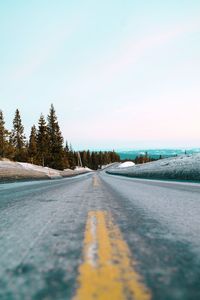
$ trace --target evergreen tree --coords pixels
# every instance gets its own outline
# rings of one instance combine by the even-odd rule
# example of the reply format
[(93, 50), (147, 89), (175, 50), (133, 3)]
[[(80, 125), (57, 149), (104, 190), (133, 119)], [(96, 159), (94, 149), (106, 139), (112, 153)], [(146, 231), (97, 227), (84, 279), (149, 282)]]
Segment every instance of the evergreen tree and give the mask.
[(71, 169), (74, 169), (77, 163), (77, 156), (76, 152), (74, 152), (71, 144), (70, 143), (68, 154), (68, 159), (69, 165)]
[(82, 166), (80, 164), (80, 153), (75, 151), (73, 152), (74, 162), (74, 169), (76, 166), (80, 166), (78, 167)]
[(89, 150), (87, 152), (87, 166), (90, 168), (92, 168), (91, 161), (91, 154)]
[(66, 141), (65, 147), (65, 151), (68, 153), (70, 149), (69, 148), (68, 142)]
[(7, 139), (8, 137), (8, 130), (6, 130), (5, 125), (4, 118), (2, 110), (0, 110), (0, 157), (6, 157), (7, 153), (8, 143)]
[(80, 152), (81, 159), (83, 167), (88, 167), (87, 152), (85, 151), (81, 151), (83, 152)]
[(67, 140), (65, 145), (64, 152), (64, 166), (65, 170), (66, 168), (70, 168), (69, 159), (69, 146)]
[(108, 152), (104, 152), (104, 165), (105, 165), (109, 164), (110, 160), (110, 156)]
[(98, 168), (98, 161), (97, 152), (92, 152), (91, 155), (91, 162), (92, 168), (93, 170), (97, 170)]
[(52, 104), (50, 108), (50, 111), (48, 117), (48, 127), (47, 125), (49, 140), (49, 146), (50, 154), (49, 158), (48, 165), (53, 168), (63, 170), (64, 168), (64, 155), (63, 142), (63, 138), (58, 123), (57, 118), (53, 104)]
[(25, 161), (26, 159), (26, 139), (24, 133), (24, 128), (22, 124), (20, 113), (18, 109), (17, 109), (15, 113), (15, 116), (13, 120), (13, 128), (11, 134), (11, 138), (10, 140), (14, 148), (14, 159), (18, 161)]
[(32, 163), (36, 163), (37, 157), (37, 131), (35, 125), (33, 125), (31, 129), (30, 138), (29, 136), (28, 151), (28, 155), (29, 159), (31, 162)]
[(47, 164), (49, 153), (49, 139), (48, 135), (46, 122), (44, 117), (41, 113), (41, 115), (38, 122), (38, 128), (36, 140), (37, 155), (37, 159), (38, 163), (42, 165), (42, 166), (46, 166)]
[(97, 158), (98, 164), (98, 168), (100, 168), (100, 170), (103, 164), (103, 154), (100, 150), (98, 153), (98, 160)]

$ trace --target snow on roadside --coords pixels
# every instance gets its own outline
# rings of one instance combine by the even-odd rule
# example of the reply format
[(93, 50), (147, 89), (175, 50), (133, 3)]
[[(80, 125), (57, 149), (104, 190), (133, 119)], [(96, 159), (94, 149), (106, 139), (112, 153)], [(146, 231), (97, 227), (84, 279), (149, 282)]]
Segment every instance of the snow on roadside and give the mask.
[(105, 164), (107, 165), (102, 165), (101, 168), (103, 170), (111, 167), (112, 166), (118, 166), (119, 164), (119, 162), (113, 162), (115, 163)]
[(87, 172), (92, 171), (94, 171), (89, 168), (87, 167), (82, 167), (76, 166), (74, 170), (77, 171), (89, 171)]
[(28, 163), (25, 163), (19, 162), (17, 163), (23, 167), (23, 168), (27, 170), (31, 170), (41, 172), (47, 175), (48, 177), (53, 178), (58, 178), (62, 177), (59, 170), (51, 169), (53, 168), (44, 167)]
[(1, 160), (0, 163), (0, 182), (14, 181), (18, 180), (22, 180), (55, 179), (59, 179), (65, 177), (74, 176), (92, 171), (88, 168), (77, 168), (74, 170), (69, 169), (65, 169), (64, 171), (57, 170), (50, 168), (32, 164), (28, 163), (18, 162), (14, 162), (7, 160)]
[(120, 165), (117, 167), (121, 169), (122, 168), (132, 167), (135, 166), (135, 163), (131, 161), (127, 161), (125, 162), (120, 164)]
[(13, 162), (6, 160), (2, 160), (4, 161), (0, 161), (0, 181), (3, 182), (21, 180), (33, 180), (44, 179), (48, 179), (49, 177), (45, 172), (37, 171), (32, 168), (24, 167), (23, 164), (21, 164), (17, 162)]
[(158, 161), (132, 166), (134, 167), (116, 168), (110, 168), (107, 173), (126, 176), (142, 178), (165, 179), (172, 179), (200, 181), (200, 154), (192, 154), (190, 155), (181, 155), (177, 157), (173, 157), (159, 160)]

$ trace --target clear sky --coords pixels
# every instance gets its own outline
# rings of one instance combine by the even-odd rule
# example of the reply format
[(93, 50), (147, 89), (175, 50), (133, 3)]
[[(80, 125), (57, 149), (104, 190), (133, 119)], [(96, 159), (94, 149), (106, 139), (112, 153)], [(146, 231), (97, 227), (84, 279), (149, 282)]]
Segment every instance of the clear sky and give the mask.
[(181, 147), (200, 147), (200, 0), (103, 0), (99, 1), (37, 0), (8, 0), (0, 2), (0, 107), (4, 112), (7, 126), (10, 130), (15, 109), (19, 108), (26, 131), (28, 136), (32, 124), (36, 124), (41, 112), (47, 114), (51, 103), (54, 104), (64, 137), (70, 141), (75, 149), (90, 148)]

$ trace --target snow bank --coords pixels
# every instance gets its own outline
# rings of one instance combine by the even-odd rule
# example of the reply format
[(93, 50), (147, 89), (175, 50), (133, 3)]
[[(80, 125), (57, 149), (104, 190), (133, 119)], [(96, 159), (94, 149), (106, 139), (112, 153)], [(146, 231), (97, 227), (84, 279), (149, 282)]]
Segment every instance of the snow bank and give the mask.
[(46, 175), (50, 178), (58, 178), (62, 177), (59, 170), (51, 169), (53, 168), (44, 167), (28, 163), (23, 163), (19, 162), (18, 164), (22, 166), (24, 169), (29, 170), (40, 172), (44, 173)]
[(163, 159), (157, 161), (144, 164), (136, 165), (132, 167), (119, 168), (115, 167), (111, 168), (106, 172), (110, 174), (121, 175), (140, 178), (166, 179), (200, 181), (200, 154), (192, 154), (190, 155), (183, 155), (176, 157), (171, 158)]
[(87, 171), (89, 171), (87, 172), (92, 171), (90, 168), (86, 167), (82, 167), (76, 166), (74, 170), (77, 171), (84, 171), (82, 172)]
[(111, 163), (106, 165), (102, 165), (101, 168), (102, 170), (108, 168), (112, 166), (117, 166), (120, 164), (117, 162), (113, 162), (115, 163)]
[(117, 167), (121, 169), (122, 168), (131, 167), (135, 166), (135, 163), (131, 161), (127, 161), (125, 162), (120, 164), (120, 165)]
[(86, 167), (79, 167), (77, 166), (74, 170), (68, 169), (63, 170), (65, 171), (60, 171), (60, 174), (64, 177), (75, 176), (80, 174), (89, 173), (87, 172), (92, 172), (92, 170)]
[(85, 173), (91, 171), (89, 168), (79, 168), (75, 170), (67, 169), (63, 171), (57, 170), (28, 163), (16, 162), (12, 162), (8, 160), (4, 160), (0, 161), (0, 182), (10, 181), (23, 180), (28, 180), (49, 179), (57, 179), (65, 177), (74, 176)]
[(28, 168), (27, 164), (25, 167), (23, 164), (16, 162), (7, 161), (3, 160), (5, 161), (0, 161), (0, 181), (6, 181), (25, 180), (44, 179), (48, 179), (49, 177), (46, 173), (39, 170), (34, 170), (34, 168)]

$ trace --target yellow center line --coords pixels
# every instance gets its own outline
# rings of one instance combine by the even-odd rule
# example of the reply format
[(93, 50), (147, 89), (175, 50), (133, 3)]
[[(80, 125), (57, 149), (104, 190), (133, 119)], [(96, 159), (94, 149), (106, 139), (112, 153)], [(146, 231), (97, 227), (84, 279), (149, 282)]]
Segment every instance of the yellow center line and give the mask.
[(78, 285), (79, 287), (73, 300), (119, 300), (123, 299), (146, 300), (152, 299), (149, 291), (142, 282), (142, 278), (136, 271), (134, 267), (136, 263), (131, 256), (128, 246), (123, 238), (119, 228), (114, 222), (110, 213), (103, 211), (89, 211), (86, 227), (84, 241), (83, 262), (79, 268)]
[(98, 178), (96, 177), (98, 176), (94, 176), (93, 179), (93, 186), (95, 187), (99, 187), (100, 186), (100, 182)]

